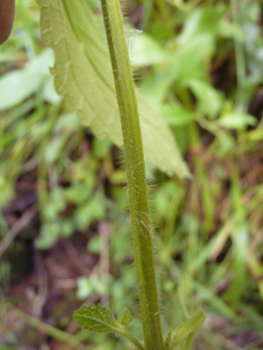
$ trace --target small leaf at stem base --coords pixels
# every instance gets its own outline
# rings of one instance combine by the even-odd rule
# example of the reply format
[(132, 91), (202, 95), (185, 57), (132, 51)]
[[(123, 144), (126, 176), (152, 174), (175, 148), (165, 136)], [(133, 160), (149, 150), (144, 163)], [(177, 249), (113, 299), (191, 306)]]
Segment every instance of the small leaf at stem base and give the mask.
[(188, 336), (193, 332), (197, 330), (205, 320), (206, 316), (203, 310), (200, 310), (193, 316), (189, 319), (185, 321), (182, 325), (176, 328), (172, 333), (169, 331), (166, 342), (166, 349), (172, 350), (173, 349), (177, 346)]

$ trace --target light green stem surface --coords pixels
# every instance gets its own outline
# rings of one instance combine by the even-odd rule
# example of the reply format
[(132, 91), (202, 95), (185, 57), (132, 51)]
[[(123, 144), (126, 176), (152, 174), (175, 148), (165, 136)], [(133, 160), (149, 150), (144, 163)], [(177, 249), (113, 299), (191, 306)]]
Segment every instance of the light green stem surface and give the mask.
[(162, 331), (155, 269), (148, 200), (148, 195), (141, 132), (137, 102), (124, 31), (123, 24), (123, 19), (119, 2), (118, 0), (101, 0), (103, 14), (114, 77), (117, 98), (121, 120), (124, 144), (125, 161), (127, 173), (130, 208), (133, 238), (135, 261), (138, 283), (140, 306), (143, 326), (145, 346), (146, 350), (164, 350), (164, 344)]

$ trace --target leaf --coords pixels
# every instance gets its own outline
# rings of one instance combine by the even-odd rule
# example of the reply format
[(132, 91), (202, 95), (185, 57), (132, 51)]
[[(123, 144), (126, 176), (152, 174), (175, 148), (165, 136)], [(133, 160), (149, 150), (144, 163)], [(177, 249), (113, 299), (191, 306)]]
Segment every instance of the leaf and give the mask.
[(205, 34), (214, 35), (218, 32), (220, 24), (221, 19), (223, 15), (224, 8), (220, 5), (218, 6), (209, 6), (197, 7), (192, 11), (191, 11), (189, 16), (186, 21), (184, 27), (180, 36), (182, 41), (183, 40), (186, 44), (189, 39), (195, 35)]
[(157, 41), (150, 36), (145, 34), (139, 34), (132, 40), (131, 45), (131, 63), (134, 67), (138, 67), (150, 65), (154, 65), (160, 63), (164, 61), (166, 57), (166, 54)]
[(38, 56), (37, 56), (30, 61), (25, 68), (12, 71), (3, 75), (0, 80), (0, 110), (3, 110), (9, 108), (22, 101), (33, 93), (38, 90), (45, 78), (50, 76), (50, 73), (47, 67), (52, 64), (54, 60), (53, 53), (51, 49), (46, 49)]
[(196, 79), (188, 79), (190, 80), (185, 83), (186, 86), (190, 87), (193, 92), (197, 98), (198, 102), (198, 108), (199, 112), (203, 113), (211, 118), (215, 118), (219, 113), (222, 107), (223, 101), (223, 94), (215, 89), (211, 85), (204, 81)]
[(218, 124), (228, 129), (232, 129), (241, 130), (245, 128), (249, 125), (255, 125), (257, 121), (255, 117), (249, 114), (238, 111), (234, 111), (224, 115), (219, 119)]
[(81, 277), (79, 277), (77, 282), (78, 286), (77, 291), (77, 297), (82, 300), (86, 299), (94, 293), (103, 294), (104, 294), (108, 293), (107, 286), (105, 282), (97, 276), (93, 278)]
[[(106, 44), (87, 1), (81, 0), (74, 2), (70, 0), (37, 0), (41, 7), (41, 25), (42, 37), (46, 44), (55, 50), (55, 64), (51, 71), (55, 77), (55, 86), (58, 93), (64, 97), (67, 108), (77, 114), (84, 125), (91, 127), (95, 135), (99, 138), (108, 138), (118, 146), (122, 146), (123, 142), (119, 115), (109, 54)], [(138, 93), (138, 100), (145, 156), (150, 162), (169, 175), (176, 174), (180, 177), (188, 177), (189, 173), (185, 163), (181, 158), (173, 137), (168, 127), (164, 121), (145, 101)]]
[(204, 312), (202, 311), (204, 310), (200, 310), (192, 317), (188, 320), (185, 321), (182, 325), (178, 327), (173, 331), (172, 336), (170, 342), (167, 347), (167, 349), (171, 350), (175, 348), (178, 345), (189, 335), (193, 332), (196, 331), (205, 320), (206, 317)]
[(212, 35), (208, 33), (203, 34), (199, 34), (189, 38), (186, 42), (181, 35), (178, 38), (178, 45), (175, 49), (171, 56), (173, 68), (176, 73), (175, 75), (177, 84), (184, 87), (185, 82), (191, 79), (206, 80), (208, 76), (207, 71), (207, 62), (212, 55), (215, 49), (215, 41)]
[(77, 311), (74, 313), (74, 317), (78, 324), (78, 325), (83, 327), (88, 330), (97, 332), (102, 333), (114, 333), (118, 334), (123, 333), (124, 327), (118, 323), (110, 311), (103, 307), (99, 304), (94, 306), (93, 304), (88, 307), (82, 307), (81, 311)]
[(91, 331), (102, 333), (114, 333), (118, 336), (123, 336), (130, 340), (139, 350), (145, 350), (143, 346), (139, 342), (136, 338), (135, 339), (127, 329), (128, 324), (132, 319), (130, 312), (127, 308), (124, 308), (117, 321), (110, 311), (103, 307), (99, 304), (95, 305), (92, 304), (87, 307), (85, 306), (79, 311), (74, 312), (74, 318), (80, 326)]
[(121, 313), (118, 318), (118, 322), (121, 324), (126, 328), (127, 328), (129, 323), (132, 321), (132, 317), (130, 311), (125, 307), (124, 307)]
[(176, 126), (178, 126), (185, 125), (194, 120), (194, 115), (186, 110), (185, 108), (174, 102), (170, 103), (165, 103), (161, 106), (161, 110), (165, 119), (169, 125)]
[(105, 212), (106, 210), (105, 205), (105, 201), (104, 197), (103, 197), (98, 194), (94, 194), (91, 199), (90, 197), (86, 203), (78, 206), (74, 213), (74, 217), (76, 221), (77, 225), (77, 227), (81, 230), (83, 230), (89, 226), (93, 221), (100, 220), (105, 216)]

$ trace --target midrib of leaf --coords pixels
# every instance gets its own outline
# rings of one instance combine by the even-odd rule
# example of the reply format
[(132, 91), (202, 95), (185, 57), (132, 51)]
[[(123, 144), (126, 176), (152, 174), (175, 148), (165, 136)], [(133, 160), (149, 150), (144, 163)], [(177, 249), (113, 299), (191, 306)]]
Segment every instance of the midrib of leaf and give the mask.
[[(104, 321), (100, 320), (96, 318), (96, 323), (98, 323), (105, 327), (110, 329), (111, 331), (111, 332), (120, 334), (121, 335), (125, 336), (126, 332), (121, 330), (120, 327), (119, 325), (119, 327), (115, 327), (111, 324)], [(94, 317), (89, 317), (85, 316), (84, 318), (83, 316), (83, 319), (87, 320), (91, 320), (89, 321), (94, 322)], [(91, 327), (88, 328), (91, 329)], [(122, 327), (124, 328), (123, 325)]]
[[(54, 49), (56, 58), (55, 67), (51, 70), (55, 76), (55, 84), (58, 92), (65, 97), (66, 104), (70, 110), (78, 114), (84, 125), (91, 127), (96, 136), (100, 138), (109, 137), (116, 146), (121, 146), (123, 142), (113, 79), (110, 66), (109, 54), (106, 49), (105, 41), (102, 36), (87, 1), (81, 0), (75, 2), (68, 0), (37, 0), (42, 7), (41, 14), (41, 25), (43, 38), (46, 43)], [(170, 175), (176, 174), (180, 177), (188, 176), (188, 171), (178, 152), (173, 137), (165, 123), (145, 101), (142, 97), (139, 97), (139, 107), (144, 147), (146, 159)]]

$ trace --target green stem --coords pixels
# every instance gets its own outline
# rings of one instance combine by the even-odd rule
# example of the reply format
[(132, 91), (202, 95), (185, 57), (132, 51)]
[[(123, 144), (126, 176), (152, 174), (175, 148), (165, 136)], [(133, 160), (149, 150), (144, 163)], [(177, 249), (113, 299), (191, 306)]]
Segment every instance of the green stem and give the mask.
[(123, 25), (123, 19), (119, 2), (118, 0), (101, 0), (103, 14), (111, 60), (115, 83), (116, 92), (120, 115), (122, 128), (127, 176), (131, 219), (136, 269), (138, 282), (139, 297), (144, 335), (145, 346), (146, 350), (164, 350), (164, 345), (157, 289), (157, 285), (152, 241), (147, 188), (142, 140), (137, 101), (130, 64)]

